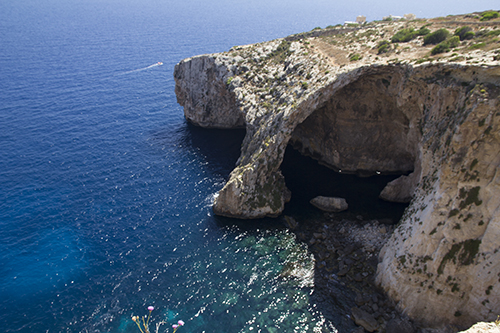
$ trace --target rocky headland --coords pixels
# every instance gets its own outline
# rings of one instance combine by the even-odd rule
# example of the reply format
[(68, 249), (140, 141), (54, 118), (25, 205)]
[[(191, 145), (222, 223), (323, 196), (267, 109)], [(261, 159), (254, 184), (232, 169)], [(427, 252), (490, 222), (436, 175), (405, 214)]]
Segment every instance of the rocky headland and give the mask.
[[(213, 210), (218, 215), (247, 219), (280, 215), (291, 196), (280, 169), (287, 144), (336, 171), (367, 176), (381, 174), (402, 174), (400, 178), (389, 183), (380, 195), (384, 200), (410, 203), (404, 215), (387, 239), (378, 255), (375, 282), (389, 297), (400, 312), (422, 327), (447, 327), (466, 328), (478, 321), (494, 321), (500, 313), (500, 121), (500, 18), (490, 12), (423, 20), (371, 22), (362, 26), (330, 27), (258, 44), (233, 47), (229, 52), (197, 56), (183, 60), (175, 68), (177, 102), (183, 106), (186, 119), (196, 125), (211, 128), (246, 128), (246, 133), (238, 163), (215, 200)], [(372, 331), (387, 329), (378, 325)], [(321, 239), (333, 236), (325, 232)]]

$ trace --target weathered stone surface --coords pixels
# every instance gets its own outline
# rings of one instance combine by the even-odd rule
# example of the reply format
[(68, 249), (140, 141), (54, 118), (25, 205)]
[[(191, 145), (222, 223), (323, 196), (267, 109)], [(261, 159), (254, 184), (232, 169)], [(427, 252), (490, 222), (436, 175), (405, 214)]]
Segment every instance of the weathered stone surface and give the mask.
[[(175, 66), (174, 75), (176, 82), (175, 91), (178, 103), (184, 107), (186, 119), (199, 126), (210, 128), (226, 128), (245, 127), (244, 116), (237, 106), (235, 94), (229, 90), (226, 83), (229, 78), (233, 77), (236, 66), (231, 63), (237, 60), (232, 58), (220, 59), (215, 57), (199, 56), (186, 59)], [(228, 61), (222, 65), (223, 60)], [(182, 66), (185, 62), (188, 66)]]
[[(421, 167), (422, 176), (412, 201), (395, 232), (380, 253), (381, 260), (377, 272), (377, 281), (409, 316), (432, 325), (452, 324), (465, 328), (481, 318), (494, 321), (496, 309), (500, 308), (500, 265), (500, 214), (500, 175), (498, 171), (500, 164), (500, 143), (499, 90), (497, 86), (491, 86), (486, 94), (477, 86), (462, 94), (453, 93), (432, 97), (441, 102), (429, 110), (428, 117), (438, 120), (423, 127)], [(448, 102), (461, 105), (451, 113)]]
[[(288, 144), (339, 172), (367, 175), (381, 173), (411, 173), (389, 184), (380, 196), (386, 200), (411, 202), (400, 224), (380, 253), (377, 282), (406, 314), (423, 325), (468, 327), (478, 320), (494, 320), (500, 305), (500, 171), (500, 67), (493, 51), (471, 51), (463, 48), (464, 59), (491, 59), (479, 65), (442, 58), (421, 65), (411, 61), (399, 64), (384, 56), (372, 57), (368, 51), (359, 62), (344, 62), (346, 50), (333, 50), (321, 40), (312, 39), (315, 49), (300, 41), (279, 40), (234, 48), (230, 52), (195, 57), (181, 61), (175, 68), (176, 92), (188, 120), (201, 126), (227, 128), (245, 126), (246, 132), (237, 166), (214, 202), (213, 210), (216, 214), (240, 218), (255, 218), (280, 215), (291, 195), (279, 168)], [(421, 53), (413, 43), (405, 58), (420, 57)]]
[(348, 205), (345, 199), (344, 198), (330, 197), (319, 196), (310, 200), (310, 203), (321, 210), (328, 212), (340, 212), (348, 209)]
[(352, 313), (353, 319), (357, 325), (362, 326), (365, 330), (369, 332), (373, 332), (377, 330), (379, 326), (379, 325), (376, 319), (370, 314), (363, 310), (356, 307), (352, 307)]
[(500, 333), (500, 328), (498, 324), (492, 323), (481, 322), (474, 325), (470, 328), (467, 330), (459, 332), (461, 333)]

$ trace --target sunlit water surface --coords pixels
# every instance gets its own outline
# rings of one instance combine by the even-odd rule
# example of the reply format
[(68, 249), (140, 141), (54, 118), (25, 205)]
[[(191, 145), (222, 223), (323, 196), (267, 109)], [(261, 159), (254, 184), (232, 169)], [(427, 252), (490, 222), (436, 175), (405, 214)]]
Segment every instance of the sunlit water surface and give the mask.
[[(306, 10), (299, 21), (287, 7), (266, 2), (236, 6), (224, 1), (211, 5), (201, 1), (176, 3), (172, 1), (20, 1), (1, 2), (0, 99), (0, 319), (3, 332), (137, 332), (130, 316), (147, 314), (146, 306), (154, 305), (153, 321), (165, 320), (170, 325), (180, 319), (186, 322), (183, 332), (304, 332), (335, 331), (335, 323), (325, 322), (325, 316), (309, 298), (314, 292), (314, 257), (278, 219), (245, 223), (213, 217), (211, 207), (216, 192), (222, 187), (237, 159), (244, 131), (201, 130), (187, 124), (174, 95), (173, 67), (181, 59), (195, 54), (225, 51), (234, 45), (258, 42), (312, 29), (325, 17)], [(328, 23), (336, 24), (353, 12), (332, 13)]]

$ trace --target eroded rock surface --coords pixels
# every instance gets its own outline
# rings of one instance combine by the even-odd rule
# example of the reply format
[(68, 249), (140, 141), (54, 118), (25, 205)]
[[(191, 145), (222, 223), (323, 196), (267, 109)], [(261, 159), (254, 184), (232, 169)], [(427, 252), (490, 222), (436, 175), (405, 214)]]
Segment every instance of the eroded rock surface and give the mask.
[[(433, 58), (434, 62), (413, 61), (432, 48), (423, 46), (421, 38), (416, 40), (401, 54), (376, 55), (371, 51), (365, 51), (360, 60), (346, 63), (346, 50), (356, 46), (330, 47), (320, 36), (308, 39), (291, 38), (238, 47), (226, 53), (199, 56), (183, 60), (175, 68), (176, 94), (188, 120), (201, 126), (219, 128), (246, 127), (246, 135), (237, 165), (213, 206), (215, 214), (240, 218), (256, 218), (279, 215), (291, 196), (279, 168), (288, 144), (335, 170), (363, 175), (386, 173), (408, 174), (389, 184), (380, 196), (387, 200), (411, 203), (398, 227), (381, 252), (376, 282), (398, 303), (399, 308), (415, 320), (429, 326), (452, 325), (466, 327), (479, 320), (494, 320), (500, 307), (500, 178), (498, 170), (500, 163), (500, 67), (494, 50), (477, 52), (464, 46), (463, 57)], [(349, 31), (337, 38), (362, 35), (362, 31)], [(478, 59), (475, 64), (464, 59)]]

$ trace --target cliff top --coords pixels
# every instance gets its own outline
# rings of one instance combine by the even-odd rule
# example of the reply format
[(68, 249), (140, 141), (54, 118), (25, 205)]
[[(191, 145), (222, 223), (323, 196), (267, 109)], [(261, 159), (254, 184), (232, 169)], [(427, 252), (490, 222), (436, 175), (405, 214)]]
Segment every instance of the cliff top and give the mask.
[[(301, 50), (306, 53), (319, 54), (327, 59), (330, 65), (344, 66), (355, 62), (357, 67), (363, 64), (373, 64), (410, 63), (417, 64), (433, 62), (449, 62), (474, 65), (498, 65), (500, 60), (500, 14), (496, 11), (487, 11), (469, 14), (457, 15), (427, 19), (402, 20), (394, 21), (375, 21), (360, 25), (354, 24), (331, 26), (324, 29), (316, 28), (311, 31), (289, 36), (280, 40), (289, 42), (297, 41), (302, 44)], [(240, 52), (250, 47), (267, 43), (233, 47), (228, 53)]]

